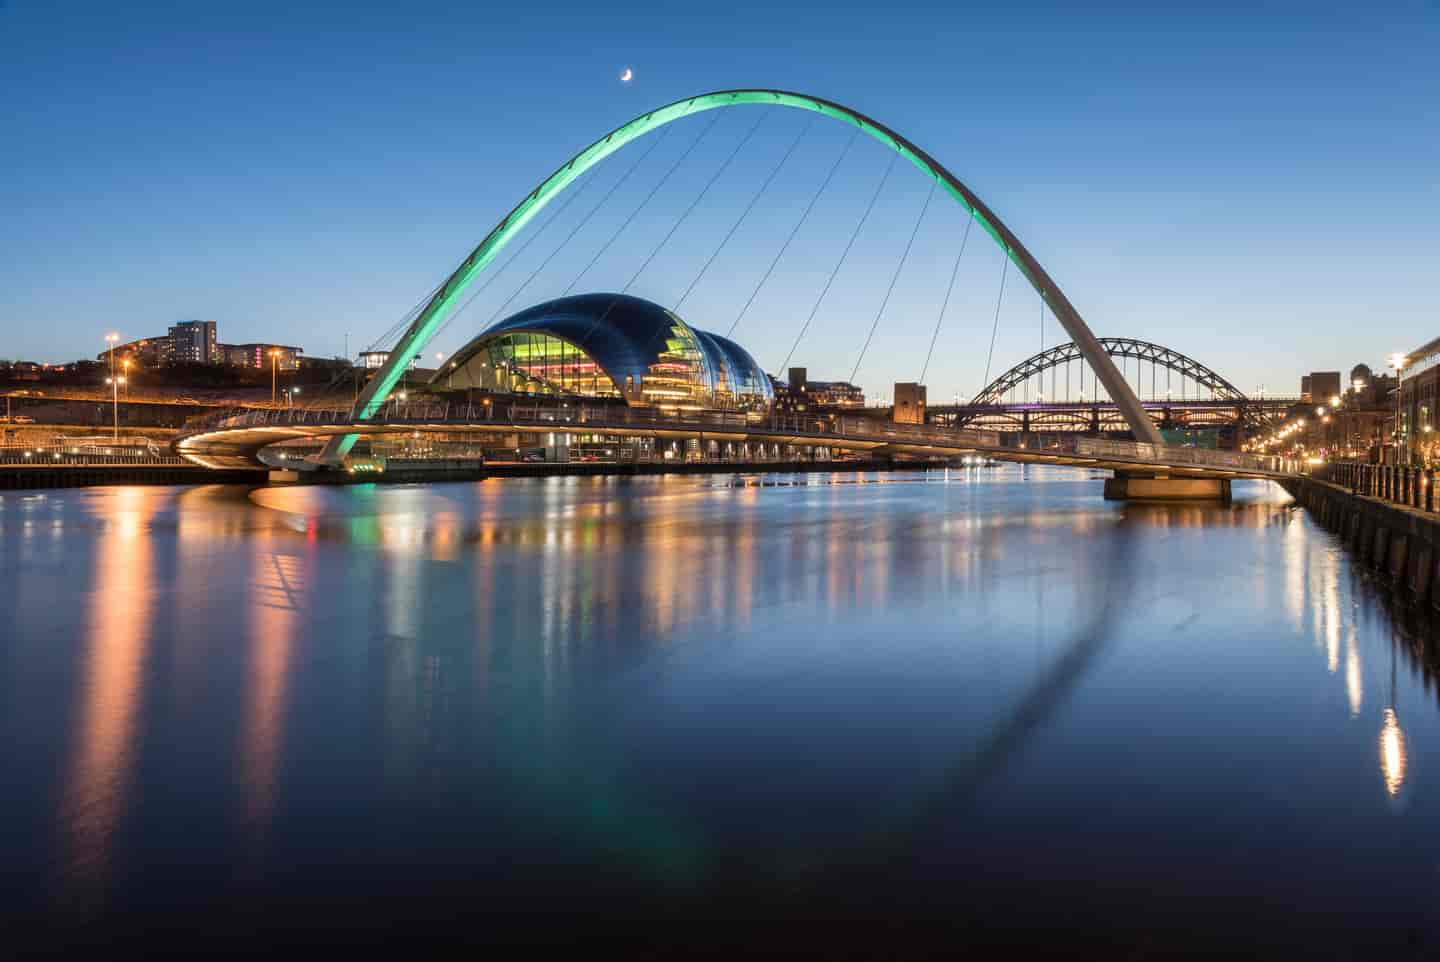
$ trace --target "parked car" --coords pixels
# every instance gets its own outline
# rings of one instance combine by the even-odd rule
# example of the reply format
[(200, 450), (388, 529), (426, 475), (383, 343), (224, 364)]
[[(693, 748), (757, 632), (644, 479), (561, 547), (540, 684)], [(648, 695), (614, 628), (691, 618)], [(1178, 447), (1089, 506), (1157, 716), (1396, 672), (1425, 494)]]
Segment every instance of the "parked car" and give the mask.
[(523, 453), (522, 462), (543, 462), (545, 459), (543, 452), (533, 451)]

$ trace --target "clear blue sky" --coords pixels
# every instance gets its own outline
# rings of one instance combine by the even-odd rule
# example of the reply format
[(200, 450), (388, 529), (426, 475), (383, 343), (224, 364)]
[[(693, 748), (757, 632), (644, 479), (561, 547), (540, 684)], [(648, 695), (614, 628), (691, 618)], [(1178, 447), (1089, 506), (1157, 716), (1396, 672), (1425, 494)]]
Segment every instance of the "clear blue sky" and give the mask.
[[(101, 350), (105, 331), (149, 335), (182, 318), (215, 318), (223, 340), (297, 342), (316, 355), (359, 349), (401, 317), (542, 177), (590, 140), (648, 108), (706, 89), (763, 85), (816, 93), (867, 112), (912, 138), (969, 183), (1023, 239), (1100, 334), (1145, 337), (1195, 355), (1244, 388), (1295, 389), (1300, 373), (1380, 360), (1440, 333), (1440, 5), (1434, 0), (1365, 4), (1088, 4), (678, 4), (529, 4), (79, 3), (0, 0), (0, 356), (59, 361)], [(783, 359), (887, 163), (884, 150), (858, 144), (736, 335), (771, 370)], [(915, 169), (898, 167), (795, 359), (818, 377), (848, 376), (929, 186)], [(681, 311), (699, 327), (727, 329), (847, 133), (836, 123), (815, 124), (771, 190)], [(953, 204), (936, 198), (858, 378), (876, 394), (919, 374), (964, 222)], [(671, 305), (806, 119), (800, 112), (772, 110), (750, 144), (630, 290)], [(583, 279), (582, 289), (620, 289), (765, 108), (724, 111), (689, 160)], [(982, 382), (1002, 261), (978, 231), (965, 255), (929, 380), (933, 397), (973, 392)], [(512, 310), (561, 291), (710, 119), (683, 121), (510, 306)], [(643, 140), (601, 165), (590, 188), (430, 348), (451, 351), (481, 326), (647, 145)], [(1009, 278), (992, 374), (1034, 352), (1042, 342), (1037, 299)]]

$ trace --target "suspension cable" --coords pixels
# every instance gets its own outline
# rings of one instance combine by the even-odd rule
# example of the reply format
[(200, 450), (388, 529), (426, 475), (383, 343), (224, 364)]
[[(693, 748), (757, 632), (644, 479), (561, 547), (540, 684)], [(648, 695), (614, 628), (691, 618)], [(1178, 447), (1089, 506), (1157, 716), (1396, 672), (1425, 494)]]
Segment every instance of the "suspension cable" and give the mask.
[(671, 130), (671, 126), (667, 126), (660, 131), (658, 136), (636, 159), (620, 178), (609, 188), (605, 194), (570, 231), (566, 236), (492, 314), (481, 333), (493, 326), (507, 308), (535, 279), (587, 224), (660, 144)]
[(695, 209), (745, 146), (749, 143), (769, 112), (761, 112), (755, 123), (729, 154), (694, 199), (679, 216), (666, 234), (651, 252), (622, 289), (622, 293), (628, 291)]
[[(653, 247), (649, 254), (620, 291), (621, 295), (627, 293), (662, 249), (666, 246), (676, 232), (728, 168), (735, 158), (752, 138), (767, 115), (762, 113), (748, 132), (738, 143), (708, 180), (702, 189), (676, 220), (664, 237)], [(648, 354), (649, 347), (656, 341), (668, 324), (663, 317), (657, 324), (644, 352)], [(591, 331), (606, 319), (618, 302), (618, 298), (614, 298), (592, 325)], [(588, 339), (589, 331), (580, 343)]]
[(700, 133), (671, 165), (662, 177), (650, 190), (639, 205), (635, 207), (622, 224), (607, 239), (601, 247), (565, 290), (562, 295), (568, 295), (597, 261), (628, 228), (638, 214), (643, 210), (717, 123), (723, 111), (715, 111), (714, 115)]
[(779, 161), (767, 176), (740, 215), (735, 221), (672, 308), (672, 312), (677, 312), (709, 269), (776, 177), (813, 124), (815, 118), (810, 116)]
[(784, 371), (803, 337), (816, 315), (861, 231), (873, 210), (898, 158), (899, 154), (892, 154), (884, 172), (861, 217), (849, 238), (840, 256), (826, 281), (796, 339), (777, 371)]
[[(613, 233), (602, 248), (565, 292), (573, 288), (599, 257), (629, 226), (633, 220), (648, 204), (690, 154), (709, 133), (718, 121), (718, 112), (696, 138), (676, 160), (620, 227)], [(621, 290), (622, 295), (630, 288), (670, 236), (699, 201), (698, 196), (671, 228), (670, 233), (650, 253), (637, 271)], [(585, 333), (576, 342), (577, 346), (583, 346), (609, 315), (618, 302), (618, 298), (612, 298), (605, 310), (592, 321)], [(732, 155), (711, 178), (701, 192), (701, 198), (728, 164)]]
[(445, 320), (432, 337), (437, 337), (447, 329), (453, 321), (466, 311), (478, 296), (512, 265), (516, 263), (534, 242), (569, 209), (568, 208), (594, 181), (593, 175), (583, 181), (559, 206), (555, 213), (527, 237), (513, 255), (487, 277), (456, 311), (452, 312)]
[(1008, 272), (1009, 259), (1008, 252), (1003, 261), (1002, 276), (996, 305), (994, 322), (992, 326), (992, 332), (984, 380), (984, 384), (988, 386), (990, 382), (990, 372), (999, 320), (1006, 279)]
[(934, 195), (937, 182), (933, 180), (930, 188), (891, 280), (853, 370), (849, 380), (853, 385), (861, 364), (895, 287), (902, 272), (926, 212)]
[[(392, 342), (410, 324), (423, 308), (441, 289), (446, 281), (442, 280), (402, 315), (400, 319), (388, 328), (365, 347), (362, 353), (377, 350)], [(463, 260), (453, 269), (458, 269)]]
[(953, 268), (934, 331), (918, 383), (924, 384), (926, 375), (944, 316), (956, 282), (961, 259), (963, 255), (971, 228), (975, 219), (971, 216), (966, 218), (966, 226)]
[(801, 216), (778, 251), (736, 318), (727, 330), (726, 337), (730, 336), (749, 310), (759, 292), (771, 275), (787, 249), (807, 219), (809, 215), (858, 137), (859, 131), (857, 127), (850, 137), (818, 188), (808, 203)]

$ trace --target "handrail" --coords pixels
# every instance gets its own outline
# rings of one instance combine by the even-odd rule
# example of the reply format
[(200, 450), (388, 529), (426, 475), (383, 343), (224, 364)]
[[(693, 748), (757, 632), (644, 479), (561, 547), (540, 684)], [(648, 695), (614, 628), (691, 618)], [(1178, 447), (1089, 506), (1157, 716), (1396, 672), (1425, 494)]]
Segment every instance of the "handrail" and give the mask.
[(405, 425), (432, 428), (448, 425), (504, 424), (527, 430), (588, 428), (597, 431), (650, 425), (657, 430), (725, 429), (822, 441), (833, 438), (940, 447), (1059, 454), (1156, 466), (1194, 466), (1228, 471), (1298, 474), (1304, 466), (1296, 461), (1273, 456), (1076, 436), (1002, 434), (996, 431), (889, 422), (850, 415), (763, 414), (729, 410), (668, 411), (646, 407), (598, 406), (567, 402), (434, 403), (389, 401), (372, 419), (355, 419), (349, 410), (304, 408), (225, 411), (197, 420), (176, 442), (181, 449), (188, 438), (214, 431), (315, 426), (363, 428), (366, 424)]

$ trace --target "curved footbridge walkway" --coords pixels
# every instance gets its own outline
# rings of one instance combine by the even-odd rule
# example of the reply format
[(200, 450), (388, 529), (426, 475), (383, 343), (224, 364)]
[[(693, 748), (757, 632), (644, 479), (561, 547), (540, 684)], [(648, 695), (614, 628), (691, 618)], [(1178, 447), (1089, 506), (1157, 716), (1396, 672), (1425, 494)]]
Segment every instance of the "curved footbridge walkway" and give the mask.
[(1231, 478), (1283, 479), (1302, 473), (1304, 464), (1279, 457), (1079, 437), (1003, 434), (992, 431), (894, 423), (851, 415), (816, 416), (776, 414), (760, 417), (739, 412), (664, 412), (656, 409), (592, 406), (571, 403), (499, 404), (387, 405), (374, 419), (360, 420), (341, 410), (250, 410), (219, 413), (193, 423), (172, 443), (176, 453), (198, 464), (216, 469), (263, 468), (260, 451), (281, 442), (309, 439), (320, 441), (350, 433), (379, 437), (417, 432), (485, 435), (532, 433), (596, 434), (621, 439), (699, 440), (701, 451), (708, 450), (708, 442), (761, 444), (830, 449), (883, 457), (948, 459), (972, 454), (1008, 461), (1062, 464), (1112, 470), (1117, 474), (1106, 486), (1107, 497), (1211, 497), (1227, 495)]

